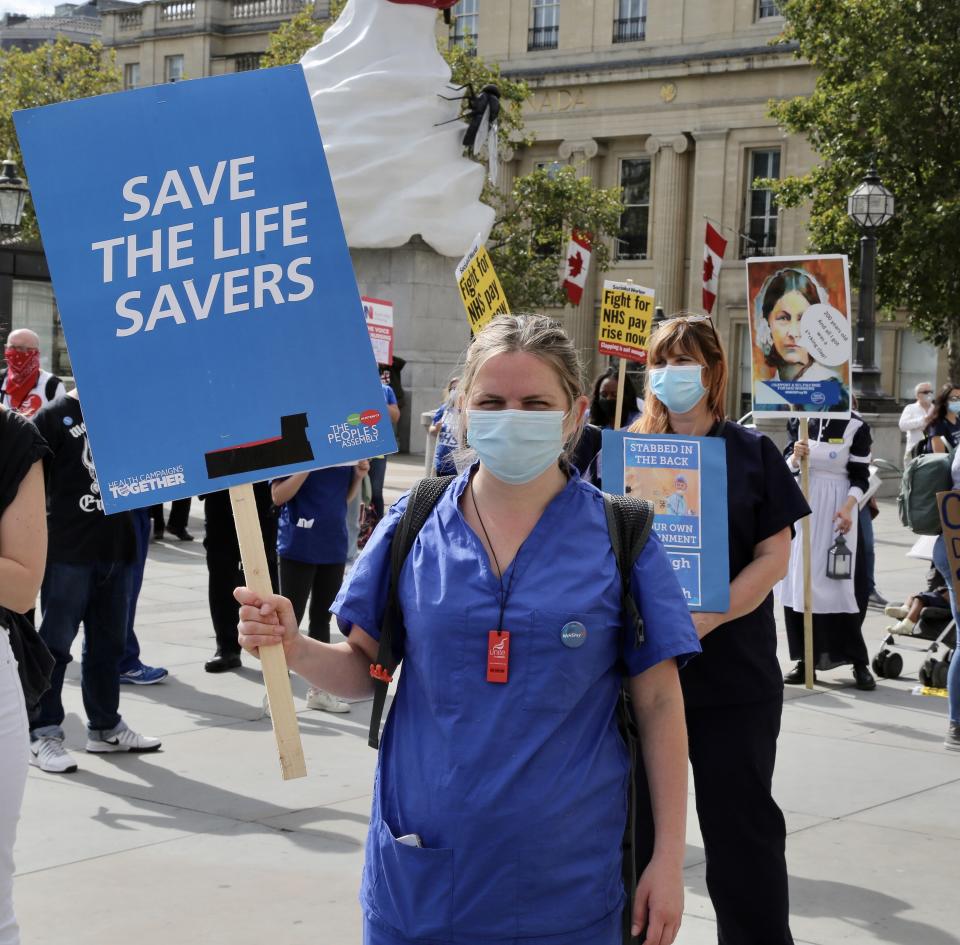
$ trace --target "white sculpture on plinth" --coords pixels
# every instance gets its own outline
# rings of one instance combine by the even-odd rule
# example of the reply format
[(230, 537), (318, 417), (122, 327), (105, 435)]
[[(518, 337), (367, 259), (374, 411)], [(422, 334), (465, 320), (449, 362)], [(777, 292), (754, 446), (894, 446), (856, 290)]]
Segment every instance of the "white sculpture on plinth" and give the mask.
[(349, 247), (354, 248), (386, 248), (404, 245), (417, 233), (439, 254), (456, 257), (464, 255), (478, 233), (485, 240), (493, 224), (494, 210), (479, 200), (485, 177), (484, 167), (463, 155), (464, 123), (450, 120), (459, 114), (460, 102), (443, 100), (452, 95), (450, 68), (438, 51), (436, 40), (436, 9), (453, 5), (445, 0), (350, 0), (320, 43), (307, 52), (301, 60), (312, 99)]

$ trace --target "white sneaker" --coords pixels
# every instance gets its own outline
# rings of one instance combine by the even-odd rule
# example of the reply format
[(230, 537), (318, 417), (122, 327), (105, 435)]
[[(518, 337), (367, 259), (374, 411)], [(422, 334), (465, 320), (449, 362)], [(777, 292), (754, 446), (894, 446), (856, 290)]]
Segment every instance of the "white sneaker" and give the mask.
[(95, 739), (88, 736), (86, 747), (86, 751), (92, 753), (134, 752), (139, 753), (157, 751), (161, 746), (161, 739), (141, 735), (126, 727), (106, 739)]
[(323, 690), (316, 688), (310, 688), (307, 693), (306, 700), (306, 708), (342, 714), (351, 712), (348, 704), (331, 694)]
[(73, 757), (63, 748), (63, 738), (51, 736), (43, 736), (31, 742), (30, 748), (31, 754), (30, 763), (44, 771), (54, 773), (70, 773), (77, 771), (77, 765)]

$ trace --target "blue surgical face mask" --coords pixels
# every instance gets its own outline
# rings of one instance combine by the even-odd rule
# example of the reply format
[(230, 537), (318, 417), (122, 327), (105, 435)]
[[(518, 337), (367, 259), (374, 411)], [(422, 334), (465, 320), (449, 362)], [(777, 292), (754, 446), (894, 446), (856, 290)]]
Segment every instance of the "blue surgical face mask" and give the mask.
[(948, 401), (948, 410), (953, 413), (956, 414), (960, 413), (960, 401)]
[(648, 382), (653, 393), (669, 410), (675, 413), (685, 413), (693, 409), (707, 393), (701, 379), (703, 367), (699, 365), (669, 365), (661, 368), (653, 368), (648, 371)]
[(481, 462), (497, 479), (510, 484), (527, 483), (538, 477), (557, 461), (563, 449), (563, 425), (564, 413), (560, 411), (509, 410), (468, 410), (467, 444), (475, 450)]

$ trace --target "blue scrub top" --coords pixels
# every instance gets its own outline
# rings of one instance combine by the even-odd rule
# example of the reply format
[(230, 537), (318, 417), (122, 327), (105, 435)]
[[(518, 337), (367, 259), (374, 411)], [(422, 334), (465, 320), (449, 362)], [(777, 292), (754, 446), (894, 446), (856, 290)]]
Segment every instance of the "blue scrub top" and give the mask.
[(346, 562), (347, 550), (346, 497), (354, 476), (354, 465), (312, 471), (295, 495), (280, 508), (277, 536), (277, 552), (280, 557), (310, 564), (340, 564)]
[[(496, 629), (500, 584), (480, 540), (463, 519), (458, 504), (472, 470), (465, 470), (443, 496), (420, 532), (401, 573), (399, 595), (407, 631), (395, 639), (404, 664), (382, 740), (360, 895), (372, 941), (394, 943), (416, 940), (484, 945), (522, 939), (525, 945), (609, 943), (623, 902), (621, 855), (629, 764), (614, 714), (624, 666), (633, 676), (670, 657), (682, 664), (700, 648), (682, 593), (659, 541), (653, 534), (633, 569), (632, 588), (646, 625), (646, 642), (638, 650), (621, 630), (621, 589), (600, 493), (573, 473), (565, 488), (552, 500), (504, 575), (504, 587), (513, 580), (502, 628), (510, 632), (509, 682), (497, 685), (486, 681), (488, 632)], [(377, 639), (389, 587), (391, 538), (407, 501), (403, 497), (378, 526), (332, 606), (344, 634), (357, 624)], [(560, 631), (573, 620), (586, 627), (586, 640), (576, 649), (563, 644)], [(422, 837), (422, 848), (397, 843), (397, 838), (413, 833)]]

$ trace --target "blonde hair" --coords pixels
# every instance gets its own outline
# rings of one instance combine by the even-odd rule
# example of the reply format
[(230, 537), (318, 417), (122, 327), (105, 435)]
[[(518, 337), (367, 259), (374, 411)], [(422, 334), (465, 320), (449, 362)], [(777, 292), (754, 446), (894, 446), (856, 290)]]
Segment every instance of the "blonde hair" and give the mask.
[[(521, 352), (535, 355), (552, 368), (566, 395), (569, 409), (583, 393), (581, 364), (575, 347), (559, 323), (552, 318), (535, 314), (498, 315), (477, 335), (467, 351), (464, 366), (458, 387), (463, 416), (479, 371), (490, 358), (496, 355)], [(462, 448), (466, 448), (466, 424), (461, 422), (458, 437)], [(580, 436), (581, 423), (567, 445), (568, 450)]]
[[(725, 418), (725, 403), (728, 374), (726, 354), (712, 322), (706, 318), (677, 315), (661, 323), (652, 336), (648, 352), (648, 366), (665, 360), (668, 355), (685, 355), (701, 363), (704, 369), (704, 385), (707, 391), (707, 406), (716, 421)], [(645, 398), (643, 415), (630, 427), (630, 432), (645, 433), (671, 433), (668, 409), (653, 393), (648, 382)]]

